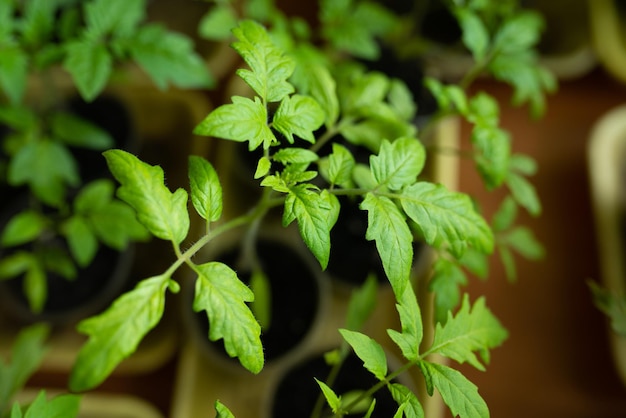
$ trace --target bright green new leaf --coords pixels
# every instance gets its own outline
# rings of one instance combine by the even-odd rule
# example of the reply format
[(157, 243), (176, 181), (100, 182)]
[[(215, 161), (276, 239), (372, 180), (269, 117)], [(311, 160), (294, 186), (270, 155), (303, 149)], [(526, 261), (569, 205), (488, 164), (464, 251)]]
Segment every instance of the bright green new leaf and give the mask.
[(402, 193), (401, 202), (403, 209), (410, 218), (417, 223), (427, 244), (437, 247), (448, 247), (457, 257), (461, 256), (468, 244), (476, 249), (486, 253), (493, 252), (494, 239), (490, 228), (484, 219), (475, 210), (469, 197), (461, 193), (449, 191), (442, 185), (425, 182), (419, 182), (405, 188)]
[(365, 198), (361, 204), (361, 209), (368, 211), (368, 227), (366, 233), (366, 240), (375, 240), (377, 249), (381, 259), (387, 277), (396, 292), (401, 293), (409, 281), (413, 258), (412, 234), (403, 214), (389, 198), (376, 195), (372, 193), (367, 193)]
[(391, 329), (387, 331), (389, 335), (396, 344), (401, 350), (405, 358), (410, 361), (416, 361), (420, 358), (419, 347), (422, 341), (423, 335), (423, 327), (420, 309), (413, 288), (408, 284), (401, 293), (395, 292), (397, 301), (396, 308), (398, 311), (401, 323), (401, 332)]
[(265, 28), (254, 21), (244, 20), (232, 31), (238, 40), (232, 45), (249, 66), (251, 70), (245, 69), (238, 70), (237, 74), (262, 98), (263, 102), (278, 102), (295, 90), (287, 80), (294, 71), (295, 63), (291, 58), (283, 54), (282, 50), (273, 43)]
[(120, 362), (136, 351), (137, 347), (144, 336), (158, 324), (163, 314), (165, 301), (165, 292), (168, 287), (168, 278), (164, 276), (155, 276), (143, 280), (132, 290), (122, 295), (104, 312), (96, 316), (84, 320), (79, 323), (77, 329), (80, 333), (88, 335), (89, 339), (80, 350), (71, 372), (69, 386), (72, 391), (82, 391), (91, 389), (103, 382)]
[(461, 300), (461, 294), (460, 287), (467, 284), (467, 279), (464, 272), (457, 264), (450, 260), (440, 256), (435, 262), (433, 268), (433, 273), (429, 285), (429, 290), (434, 293), (434, 309), (435, 319), (437, 323), (445, 324), (448, 318), (448, 313), (455, 309), (459, 304)]
[(91, 101), (100, 94), (108, 82), (113, 66), (113, 59), (104, 44), (86, 39), (71, 42), (66, 45), (67, 54), (63, 64), (64, 68), (70, 73), (79, 92), (83, 99), (87, 101)]
[(61, 227), (61, 231), (66, 238), (69, 246), (69, 250), (79, 266), (84, 267), (90, 263), (96, 255), (99, 245), (96, 237), (94, 233), (91, 229), (87, 221), (81, 216), (76, 215), (66, 220)]
[(216, 400), (215, 405), (216, 414), (215, 418), (235, 418), (232, 412), (223, 404), (218, 400)]
[(385, 186), (392, 190), (398, 190), (407, 185), (415, 183), (417, 176), (423, 169), (426, 157), (424, 147), (417, 139), (404, 137), (391, 142), (384, 140), (380, 148), (379, 155), (370, 157), (370, 164), (374, 178), (379, 185)]
[(328, 158), (328, 166), (327, 173), (328, 181), (333, 185), (338, 185), (345, 188), (351, 187), (353, 183), (352, 176), (353, 170), (356, 164), (353, 156), (347, 148), (337, 143), (332, 143), (332, 152)]
[(467, 362), (480, 370), (485, 370), (483, 364), (479, 362), (474, 352), (479, 352), (484, 362), (489, 362), (489, 350), (502, 344), (509, 334), (502, 326), (498, 320), (485, 305), (485, 298), (480, 298), (470, 307), (469, 297), (465, 295), (460, 309), (455, 316), (449, 313), (447, 322), (443, 325), (437, 323), (433, 344), (427, 353), (437, 353), (461, 363)]
[(50, 116), (50, 127), (53, 137), (69, 145), (98, 150), (105, 150), (110, 148), (114, 145), (114, 140), (108, 132), (98, 126), (67, 112), (57, 112)]
[(72, 394), (67, 394), (56, 396), (47, 401), (45, 390), (41, 390), (35, 399), (27, 408), (24, 418), (73, 418), (78, 417), (81, 396)]
[(341, 397), (336, 394), (327, 384), (321, 381), (316, 378), (314, 378), (320, 387), (325, 398), (333, 413), (338, 413), (341, 408)]
[(260, 158), (257, 164), (256, 171), (255, 169), (254, 179), (258, 179), (263, 177), (267, 175), (270, 171), (272, 165), (271, 161), (267, 156), (266, 158), (265, 156)]
[(302, 184), (290, 188), (284, 204), (283, 226), (288, 226), (292, 221), (297, 219), (299, 231), (305, 243), (316, 257), (323, 269), (327, 267), (330, 254), (330, 232), (337, 219), (339, 211), (339, 203), (336, 197), (324, 190), (320, 193), (312, 189), (312, 185)]
[(290, 143), (294, 143), (294, 135), (311, 143), (315, 143), (314, 131), (318, 129), (323, 123), (325, 118), (325, 113), (319, 104), (311, 97), (296, 94), (292, 96), (285, 96), (281, 101), (272, 121), (272, 126), (279, 132), (285, 136)]
[(130, 153), (120, 150), (110, 150), (103, 152), (112, 173), (121, 184), (118, 190), (118, 196), (132, 207), (137, 213), (137, 219), (155, 236), (161, 239), (173, 241), (178, 245), (186, 237), (189, 229), (189, 215), (187, 209), (187, 191), (180, 189), (173, 193), (164, 185), (164, 172), (159, 166), (152, 166), (143, 162)]
[(433, 387), (436, 388), (441, 395), (445, 404), (449, 407), (453, 415), (462, 418), (487, 418), (490, 416), (488, 408), (483, 398), (479, 395), (477, 387), (458, 371), (446, 366), (440, 364), (425, 362), (420, 362), (422, 372), (428, 374), (427, 380), (431, 382)]
[(34, 240), (44, 232), (49, 225), (49, 220), (42, 214), (34, 210), (25, 210), (10, 218), (0, 235), (0, 243), (3, 247), (7, 247), (21, 245)]
[(245, 302), (253, 302), (254, 294), (237, 276), (236, 272), (226, 265), (219, 262), (209, 262), (196, 267), (197, 276), (193, 309), (197, 312), (205, 309), (209, 322), (209, 339), (214, 340), (223, 339), (226, 351), (232, 357), (238, 357), (241, 364), (252, 373), (259, 373), (263, 367), (264, 362), (263, 347), (260, 339), (261, 327)]
[(64, 201), (65, 185), (77, 186), (79, 182), (78, 170), (74, 158), (62, 144), (49, 140), (43, 140), (26, 143), (9, 162), (7, 176), (9, 184), (16, 186), (28, 184), (39, 199), (52, 206), (59, 207)]
[(346, 342), (351, 346), (355, 353), (364, 363), (364, 367), (374, 375), (377, 379), (382, 380), (386, 379), (387, 369), (387, 361), (385, 353), (381, 345), (368, 336), (359, 332), (343, 329), (339, 329), (339, 331)]
[(222, 188), (216, 171), (212, 165), (204, 158), (197, 156), (189, 156), (189, 172), (188, 174), (190, 182), (191, 199), (194, 206), (199, 215), (204, 219), (210, 222), (216, 221), (221, 217), (223, 206)]
[(214, 83), (205, 62), (194, 50), (193, 42), (184, 35), (169, 31), (164, 27), (157, 24), (150, 24), (142, 27), (128, 42), (127, 46), (131, 56), (151, 78), (157, 87), (164, 90), (169, 83), (181, 88), (204, 88), (211, 87)]
[(502, 185), (508, 175), (509, 167), (509, 159), (511, 152), (511, 142), (510, 135), (505, 131), (496, 127), (489, 127), (475, 126), (472, 132), (471, 138), (474, 149), (474, 159), (479, 172), (488, 189), (494, 189)]
[(273, 160), (284, 164), (305, 164), (313, 162), (319, 159), (318, 155), (314, 152), (304, 148), (295, 148), (291, 147), (289, 148), (283, 148), (276, 152), (272, 157)]
[(44, 343), (49, 333), (49, 327), (43, 324), (35, 324), (24, 328), (20, 331), (13, 343), (10, 360), (4, 361), (0, 358), (0, 411), (6, 411), (14, 395), (22, 388), (29, 378), (38, 368), (44, 356), (45, 352)]
[(271, 145), (279, 142), (270, 129), (267, 124), (267, 110), (258, 97), (253, 100), (235, 95), (232, 99), (233, 103), (220, 106), (213, 111), (195, 128), (194, 133), (200, 135), (210, 136), (240, 142), (249, 141), (249, 150), (253, 150), (262, 145), (267, 150)]
[(28, 71), (28, 55), (18, 45), (0, 46), (0, 86), (12, 104), (18, 104), (21, 100), (25, 90)]
[(394, 400), (400, 405), (404, 405), (403, 411), (405, 418), (425, 418), (425, 414), (422, 406), (414, 392), (402, 384), (394, 383), (388, 386)]

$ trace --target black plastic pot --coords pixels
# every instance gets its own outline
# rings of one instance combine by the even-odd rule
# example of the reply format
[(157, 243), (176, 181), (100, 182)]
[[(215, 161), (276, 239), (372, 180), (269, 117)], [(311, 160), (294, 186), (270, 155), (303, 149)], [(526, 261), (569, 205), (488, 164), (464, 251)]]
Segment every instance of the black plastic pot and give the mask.
[[(288, 370), (281, 378), (272, 397), (271, 418), (309, 417), (321, 392), (315, 378), (326, 383), (331, 368), (325, 361), (324, 356), (320, 354), (306, 359)], [(332, 388), (339, 395), (355, 390), (368, 390), (379, 381), (368, 371), (363, 366), (363, 362), (352, 352), (346, 359)], [(383, 388), (375, 394), (376, 405), (372, 418), (389, 418), (393, 416), (399, 407), (387, 389)], [(321, 416), (325, 418), (333, 416), (326, 404), (325, 409)], [(356, 414), (351, 414), (347, 416), (364, 416), (363, 412)]]
[[(304, 344), (315, 326), (321, 313), (326, 295), (325, 284), (319, 266), (301, 246), (299, 242), (292, 243), (287, 240), (264, 236), (258, 240), (256, 250), (262, 268), (268, 279), (271, 296), (271, 318), (269, 326), (262, 331), (261, 339), (263, 344), (266, 363), (271, 363), (283, 358), (296, 351), (300, 345)], [(202, 311), (192, 316), (194, 322), (192, 331), (203, 345), (207, 346), (210, 352), (214, 352), (225, 358), (227, 357), (221, 340), (214, 342), (208, 340), (208, 323), (206, 313)], [(241, 248), (234, 246), (218, 254), (213, 260), (222, 262), (233, 268), (244, 283), (250, 284), (250, 272), (237, 267)], [(186, 309), (190, 309), (191, 303), (187, 303)], [(237, 360), (228, 358), (232, 363)]]

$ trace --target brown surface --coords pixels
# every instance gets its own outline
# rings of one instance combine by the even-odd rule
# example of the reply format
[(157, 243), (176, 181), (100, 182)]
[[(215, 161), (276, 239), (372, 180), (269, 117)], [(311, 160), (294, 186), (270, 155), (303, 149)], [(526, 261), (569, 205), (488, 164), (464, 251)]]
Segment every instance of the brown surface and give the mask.
[[(513, 133), (515, 150), (529, 154), (538, 160), (540, 169), (534, 180), (544, 207), (542, 216), (534, 220), (526, 216), (519, 219), (533, 228), (547, 249), (547, 257), (538, 263), (518, 261), (518, 283), (507, 283), (498, 259), (491, 262), (491, 278), (486, 282), (472, 281), (470, 291), (474, 298), (485, 293), (489, 306), (510, 331), (510, 337), (503, 346), (493, 351), (491, 363), (485, 373), (463, 368), (467, 375), (477, 386), (490, 407), (492, 417), (596, 417), (626, 417), (626, 389), (614, 371), (609, 346), (605, 320), (592, 304), (586, 280), (600, 278), (587, 172), (586, 150), (591, 129), (598, 118), (612, 107), (626, 102), (626, 88), (598, 70), (582, 79), (561, 83), (559, 92), (549, 98), (547, 115), (539, 121), (530, 121), (526, 110), (507, 106), (510, 90), (485, 81), (478, 86), (492, 93), (503, 103), (502, 125)], [(501, 195), (483, 191), (471, 166), (464, 162), (461, 171), (461, 190), (482, 195), (486, 213), (491, 215), (499, 203)], [(469, 131), (466, 125), (462, 132), (465, 142)]]

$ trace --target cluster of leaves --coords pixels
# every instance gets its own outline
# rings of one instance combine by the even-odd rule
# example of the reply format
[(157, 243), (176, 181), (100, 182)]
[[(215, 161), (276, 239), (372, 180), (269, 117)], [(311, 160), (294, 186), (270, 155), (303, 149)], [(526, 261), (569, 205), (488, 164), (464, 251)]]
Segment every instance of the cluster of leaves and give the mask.
[[(5, 97), (0, 102), (0, 123), (2, 127), (2, 152), (0, 156), (0, 180), (16, 190), (26, 186), (35, 198), (24, 202), (24, 209), (6, 222), (0, 241), (0, 245), (6, 249), (0, 262), (0, 280), (25, 275), (25, 292), (33, 311), (41, 311), (46, 298), (46, 275), (53, 272), (71, 280), (76, 277), (77, 267), (83, 267), (91, 263), (101, 243), (122, 251), (130, 241), (147, 239), (147, 230), (136, 221), (133, 210), (113, 197), (114, 185), (110, 180), (98, 180), (85, 186), (79, 174), (79, 165), (71, 149), (83, 149), (98, 152), (111, 148), (115, 142), (106, 130), (68, 111), (64, 103), (68, 98), (67, 87), (56, 84), (55, 72), (59, 66), (66, 70), (83, 100), (90, 101), (98, 97), (107, 85), (116, 66), (131, 61), (137, 63), (161, 89), (171, 84), (181, 87), (210, 87), (213, 82), (201, 57), (195, 54), (191, 40), (158, 24), (145, 22), (146, 0), (29, 0), (25, 1), (9, 0), (0, 2), (0, 91)], [(33, 78), (39, 76), (45, 80), (39, 93), (43, 99), (35, 104), (24, 98)], [(66, 239), (69, 252), (53, 242), (60, 236)], [(73, 203), (68, 198), (70, 192), (74, 196)]]
[(68, 394), (59, 395), (47, 400), (45, 390), (40, 391), (37, 396), (30, 404), (24, 405), (12, 401), (14, 397), (24, 386), (28, 378), (37, 370), (45, 352), (44, 342), (49, 332), (48, 327), (42, 324), (35, 324), (20, 331), (12, 347), (10, 362), (0, 361), (0, 417), (25, 418), (48, 416), (61, 416), (70, 418), (77, 417), (81, 396)]

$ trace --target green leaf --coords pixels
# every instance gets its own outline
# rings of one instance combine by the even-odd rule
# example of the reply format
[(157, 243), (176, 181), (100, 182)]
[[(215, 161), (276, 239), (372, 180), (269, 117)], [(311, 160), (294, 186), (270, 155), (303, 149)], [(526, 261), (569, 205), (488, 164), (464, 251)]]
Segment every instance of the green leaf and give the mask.
[(469, 197), (464, 194), (447, 190), (444, 186), (427, 182), (419, 182), (405, 188), (402, 193), (401, 202), (403, 209), (410, 218), (417, 223), (426, 242), (436, 247), (448, 247), (457, 256), (461, 255), (468, 244), (482, 252), (489, 253), (493, 251), (494, 239), (491, 230), (486, 222), (475, 210)]
[(261, 269), (255, 269), (252, 273), (249, 286), (255, 296), (253, 301), (250, 304), (250, 308), (257, 320), (261, 326), (262, 330), (268, 329), (272, 320), (272, 298), (271, 287), (267, 276)]
[(279, 143), (267, 124), (267, 110), (258, 97), (253, 100), (235, 95), (232, 99), (233, 103), (220, 106), (212, 112), (195, 128), (194, 133), (196, 134), (215, 137), (240, 142), (249, 141), (249, 150), (253, 150), (262, 145), (267, 150), (271, 145)]
[(73, 203), (75, 212), (85, 215), (95, 210), (103, 209), (113, 198), (115, 187), (113, 181), (106, 179), (98, 179), (87, 184), (80, 190)]
[(416, 395), (404, 385), (398, 383), (394, 383), (389, 386), (390, 392), (394, 400), (400, 405), (404, 405), (403, 413), (406, 418), (425, 418), (425, 414), (423, 408)]
[(272, 41), (264, 27), (257, 23), (249, 20), (244, 20), (232, 31), (238, 40), (232, 46), (241, 56), (251, 69), (238, 69), (237, 74), (262, 98), (263, 102), (278, 102), (295, 90), (287, 80), (294, 71), (295, 63), (291, 58), (285, 55)]
[(361, 329), (367, 320), (374, 311), (377, 303), (377, 281), (375, 275), (369, 275), (366, 279), (365, 283), (359, 288), (353, 291), (349, 301), (346, 315), (345, 326), (346, 329), (355, 331)]
[(122, 295), (104, 312), (96, 316), (82, 320), (76, 328), (81, 333), (89, 336), (89, 340), (81, 347), (71, 372), (69, 386), (72, 391), (82, 391), (91, 389), (102, 383), (120, 362), (135, 352), (142, 338), (158, 324), (163, 314), (165, 301), (165, 292), (168, 287), (168, 278), (164, 276), (156, 276), (143, 280), (132, 290)]
[(152, 166), (141, 161), (130, 153), (120, 150), (110, 150), (103, 152), (113, 176), (122, 184), (118, 190), (118, 196), (132, 207), (137, 213), (137, 218), (154, 236), (180, 244), (189, 231), (189, 215), (187, 209), (187, 192), (179, 188), (175, 193), (171, 193), (164, 183), (164, 172), (159, 166)]
[(392, 190), (399, 190), (407, 185), (415, 183), (417, 177), (424, 167), (426, 157), (424, 147), (417, 139), (405, 137), (397, 139), (392, 143), (386, 140), (383, 141), (380, 148), (379, 155), (370, 157), (370, 164), (374, 178), (379, 185), (383, 185)]
[(309, 83), (309, 93), (321, 106), (325, 114), (324, 122), (327, 127), (334, 126), (339, 116), (340, 111), (336, 88), (336, 83), (329, 71), (326, 67), (318, 64), (313, 64), (310, 68), (306, 69), (310, 72)]
[(21, 418), (23, 417), (21, 409), (19, 405), (16, 400), (16, 402), (14, 402), (11, 412), (10, 418)]
[(503, 54), (508, 54), (530, 50), (539, 42), (544, 23), (540, 14), (536, 11), (524, 10), (520, 10), (506, 19), (498, 29), (493, 40), (493, 47)]
[(216, 414), (215, 418), (235, 418), (232, 412), (223, 404), (218, 400), (216, 400), (215, 405)]
[(217, 262), (210, 262), (195, 267), (198, 278), (196, 282), (193, 309), (197, 312), (205, 309), (210, 323), (209, 332), (209, 338), (213, 340), (224, 339), (225, 348), (228, 354), (233, 357), (238, 357), (242, 365), (253, 373), (259, 373), (263, 367), (264, 359), (262, 343), (260, 339), (261, 327), (248, 307), (245, 302), (250, 302), (254, 301), (254, 295), (250, 289), (238, 279), (237, 274), (225, 264)]
[(509, 173), (506, 181), (507, 185), (516, 201), (519, 205), (523, 207), (533, 216), (538, 216), (542, 210), (541, 203), (534, 186), (525, 178), (520, 175), (513, 173)]
[(415, 117), (417, 110), (415, 100), (410, 90), (404, 82), (398, 79), (392, 79), (390, 83), (389, 93), (388, 96), (390, 105), (401, 119), (406, 120), (411, 120)]
[(458, 371), (446, 366), (440, 364), (425, 362), (421, 362), (420, 365), (423, 372), (428, 374), (427, 380), (431, 381), (433, 385), (441, 395), (445, 404), (449, 407), (453, 416), (458, 416), (461, 418), (482, 418), (489, 417), (489, 411), (487, 405), (478, 392), (478, 388)]
[(39, 120), (39, 116), (34, 111), (34, 110), (28, 107), (17, 105), (6, 105), (4, 106), (0, 106), (0, 121), (10, 127), (18, 131), (28, 131), (37, 127)]
[(101, 93), (107, 83), (113, 68), (113, 59), (104, 45), (87, 39), (70, 42), (66, 46), (67, 54), (63, 64), (64, 68), (70, 73), (79, 92), (83, 99), (87, 101), (91, 101)]
[(475, 152), (474, 157), (477, 168), (488, 189), (493, 189), (499, 187), (505, 180), (509, 171), (509, 159), (511, 151), (511, 140), (509, 134), (501, 129), (492, 127), (481, 127), (480, 125), (473, 128), (471, 138)]
[(112, 34), (116, 36), (128, 36), (133, 33), (138, 25), (145, 18), (146, 4), (145, 0), (95, 0), (84, 4), (84, 12), (88, 35), (94, 38)]
[(254, 179), (258, 179), (263, 177), (265, 176), (269, 173), (272, 164), (270, 159), (269, 158), (264, 156), (259, 159), (256, 170), (255, 169)]
[(445, 325), (437, 324), (433, 343), (428, 353), (437, 353), (461, 363), (467, 362), (479, 370), (485, 369), (476, 357), (474, 351), (479, 351), (484, 362), (489, 362), (489, 349), (499, 346), (507, 338), (508, 334), (497, 319), (485, 305), (485, 298), (479, 298), (470, 309), (469, 297), (465, 295), (459, 312), (454, 316), (450, 312)]
[(327, 173), (328, 181), (333, 185), (338, 185), (345, 188), (349, 188), (353, 185), (352, 176), (353, 170), (355, 166), (355, 160), (353, 156), (347, 148), (337, 143), (332, 143), (332, 152), (328, 158), (328, 168)]
[(5, 411), (8, 407), (13, 397), (26, 383), (29, 378), (38, 368), (45, 354), (44, 343), (50, 331), (48, 326), (44, 324), (36, 324), (25, 327), (21, 329), (12, 345), (10, 361), (8, 362), (0, 361), (0, 411)]
[(284, 204), (283, 226), (288, 226), (293, 220), (297, 219), (299, 232), (305, 243), (316, 257), (323, 270), (328, 264), (330, 253), (330, 231), (336, 222), (339, 211), (339, 203), (336, 197), (324, 190), (320, 193), (311, 189), (312, 185), (302, 184), (290, 188)]
[(325, 116), (323, 109), (313, 98), (296, 94), (292, 96), (285, 96), (281, 101), (272, 121), (272, 126), (279, 132), (285, 136), (290, 143), (294, 143), (294, 135), (311, 143), (315, 143), (314, 131), (316, 130), (323, 124)]
[(463, 43), (472, 54), (476, 61), (481, 61), (485, 56), (489, 46), (490, 40), (488, 29), (478, 14), (468, 8), (455, 8), (454, 13), (461, 27)]
[(223, 207), (222, 188), (217, 173), (211, 164), (204, 158), (197, 156), (189, 156), (189, 174), (191, 197), (192, 203), (200, 216), (210, 222), (217, 221), (221, 216)]
[(87, 218), (91, 228), (101, 242), (110, 247), (121, 251), (125, 249), (131, 241), (144, 241), (148, 239), (150, 235), (147, 229), (137, 220), (137, 216), (134, 210), (126, 204), (120, 201), (112, 200), (103, 208), (92, 211)]
[(387, 369), (387, 361), (385, 353), (381, 345), (367, 335), (358, 332), (345, 329), (339, 329), (339, 332), (352, 348), (357, 356), (364, 362), (364, 367), (374, 375), (377, 379), (382, 380), (386, 379)]
[(205, 62), (194, 50), (193, 42), (184, 35), (169, 31), (164, 27), (157, 24), (150, 24), (142, 27), (129, 41), (128, 48), (131, 56), (151, 78), (158, 88), (165, 89), (169, 83), (181, 88), (207, 88), (213, 86), (214, 81), (211, 77)]
[(203, 16), (198, 25), (198, 33), (201, 38), (218, 41), (224, 41), (230, 38), (232, 34), (232, 29), (237, 26), (237, 22), (238, 18), (236, 12), (230, 4), (216, 4)]
[(71, 418), (78, 417), (81, 396), (72, 394), (59, 395), (49, 400), (46, 400), (46, 394), (45, 390), (41, 390), (34, 401), (29, 405), (23, 418), (39, 418), (43, 417), (48, 418)]
[(531, 229), (524, 227), (516, 227), (509, 231), (503, 238), (502, 243), (507, 245), (523, 256), (525, 258), (531, 260), (538, 260), (544, 257), (545, 253), (545, 249), (537, 239)]
[(515, 201), (511, 196), (507, 196), (502, 202), (493, 217), (492, 221), (492, 225), (494, 232), (500, 232), (508, 229), (511, 227), (517, 216), (517, 205)]
[(390, 329), (387, 332), (391, 338), (401, 350), (404, 357), (410, 361), (417, 361), (420, 357), (419, 347), (423, 338), (423, 327), (421, 313), (413, 288), (408, 284), (401, 293), (395, 292), (397, 301), (396, 308), (398, 311), (401, 323), (401, 332)]
[(365, 198), (361, 204), (361, 209), (368, 211), (368, 227), (366, 233), (366, 240), (374, 240), (386, 274), (395, 291), (400, 293), (408, 283), (413, 259), (412, 234), (402, 213), (394, 203), (388, 198), (371, 193), (367, 193)]
[(325, 383), (321, 381), (316, 378), (314, 378), (320, 387), (324, 396), (332, 411), (336, 414), (341, 410), (341, 398)]
[(626, 336), (626, 298), (601, 286), (594, 282), (588, 280), (588, 285), (592, 293), (592, 299), (597, 308), (607, 315), (611, 322), (611, 327), (614, 332), (621, 336)]
[(69, 152), (62, 144), (49, 140), (40, 140), (42, 141), (30, 142), (22, 147), (9, 163), (8, 170), (8, 180), (11, 185), (16, 186), (28, 184), (39, 199), (52, 206), (58, 207), (64, 202), (65, 185), (77, 186), (79, 182), (78, 172), (75, 160)]
[(9, 45), (0, 47), (0, 86), (12, 104), (18, 104), (22, 99), (26, 86), (28, 70), (28, 55), (18, 46)]
[(67, 238), (70, 251), (79, 266), (86, 267), (92, 261), (96, 254), (98, 249), (98, 242), (87, 221), (82, 216), (72, 216), (61, 225), (63, 235)]
[(287, 148), (283, 148), (277, 151), (272, 157), (273, 160), (282, 163), (286, 165), (290, 163), (295, 164), (305, 164), (313, 162), (318, 160), (318, 155), (314, 152), (304, 148), (298, 148), (291, 147)]
[(455, 263), (450, 260), (440, 257), (436, 261), (433, 267), (433, 274), (429, 286), (429, 290), (434, 293), (434, 305), (435, 319), (437, 323), (445, 324), (448, 318), (448, 314), (457, 307), (461, 300), (461, 295), (460, 286), (467, 285), (467, 279), (462, 269)]
[(114, 145), (114, 140), (108, 132), (98, 126), (76, 116), (72, 114), (64, 112), (58, 112), (51, 115), (50, 122), (50, 129), (55, 139), (59, 139), (66, 144), (96, 150), (105, 150), (110, 148)]
[(45, 231), (49, 225), (48, 219), (40, 213), (34, 210), (27, 209), (17, 214), (10, 219), (4, 227), (0, 236), (0, 244), (5, 247), (16, 246), (24, 244), (33, 241)]
[(35, 262), (31, 263), (25, 273), (23, 286), (24, 292), (30, 308), (34, 313), (40, 313), (43, 309), (47, 296), (47, 279), (45, 271), (40, 260), (36, 259)]
[(32, 253), (24, 251), (17, 251), (0, 258), (0, 280), (12, 278), (20, 275), (26, 272), (35, 264), (37, 264), (37, 260)]

